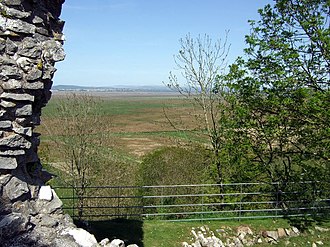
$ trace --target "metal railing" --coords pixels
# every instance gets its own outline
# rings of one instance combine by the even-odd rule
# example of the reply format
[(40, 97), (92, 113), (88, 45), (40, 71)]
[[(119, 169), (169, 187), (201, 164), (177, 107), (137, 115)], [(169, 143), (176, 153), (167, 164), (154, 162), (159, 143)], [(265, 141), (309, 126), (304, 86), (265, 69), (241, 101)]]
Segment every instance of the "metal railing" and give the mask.
[(330, 213), (330, 182), (310, 181), (306, 182), (281, 184), (277, 183), (244, 183), (218, 184), (174, 185), (148, 186), (91, 186), (86, 188), (85, 196), (76, 197), (73, 187), (54, 187), (64, 204), (64, 209), (74, 218), (78, 217), (78, 205), (83, 205), (81, 213), (84, 219), (101, 219), (122, 218), (155, 219), (178, 221), (203, 220), (213, 220), (280, 217), (326, 214)]

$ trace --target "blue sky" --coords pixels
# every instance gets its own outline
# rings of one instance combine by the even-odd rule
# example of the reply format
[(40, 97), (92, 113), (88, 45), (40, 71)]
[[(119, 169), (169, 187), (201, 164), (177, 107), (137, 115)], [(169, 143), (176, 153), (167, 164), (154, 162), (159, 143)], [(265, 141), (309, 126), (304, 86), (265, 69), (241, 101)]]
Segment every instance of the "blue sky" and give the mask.
[(243, 54), (242, 50), (245, 48), (244, 37), (250, 30), (248, 19), (259, 20), (258, 9), (269, 3), (273, 0), (92, 0), (66, 0), (63, 6), (61, 18), (66, 22), (64, 32), (66, 39), (64, 47), (67, 55), (65, 61), (56, 64), (57, 70), (54, 79), (54, 85), (110, 86), (119, 85), (162, 85), (162, 81), (167, 81), (169, 72), (175, 70), (173, 55), (177, 54), (180, 47), (179, 39), (185, 37), (189, 32), (192, 37), (207, 34), (214, 40), (225, 37), (225, 31), (229, 29), (228, 42), (232, 45), (229, 54), (229, 62), (233, 62), (236, 57)]

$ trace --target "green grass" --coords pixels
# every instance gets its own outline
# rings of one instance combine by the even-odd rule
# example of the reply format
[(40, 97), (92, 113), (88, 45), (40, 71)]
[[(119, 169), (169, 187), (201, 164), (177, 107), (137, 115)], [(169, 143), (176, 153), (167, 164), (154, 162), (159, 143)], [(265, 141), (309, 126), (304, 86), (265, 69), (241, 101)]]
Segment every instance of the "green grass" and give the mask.
[[(170, 97), (131, 97), (133, 96), (126, 97), (124, 96), (120, 98), (102, 98), (101, 100), (97, 101), (99, 105), (99, 114), (104, 115), (109, 115), (113, 116), (118, 115), (127, 115), (135, 113), (143, 112), (147, 110), (154, 109), (161, 111), (164, 107), (168, 108), (183, 107), (192, 107), (181, 99)], [(59, 97), (52, 97), (45, 108), (43, 108), (42, 115), (46, 117), (52, 117), (56, 116), (57, 109), (57, 105), (65, 99)]]

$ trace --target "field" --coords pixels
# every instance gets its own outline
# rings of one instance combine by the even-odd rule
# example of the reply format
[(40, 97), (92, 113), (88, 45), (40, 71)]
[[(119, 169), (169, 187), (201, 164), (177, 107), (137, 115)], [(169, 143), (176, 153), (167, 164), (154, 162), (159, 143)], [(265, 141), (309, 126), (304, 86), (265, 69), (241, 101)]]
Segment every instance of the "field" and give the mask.
[[(173, 121), (181, 123), (177, 125), (185, 129), (189, 128), (193, 129), (196, 125), (191, 115), (192, 107), (176, 94), (172, 93), (145, 93), (119, 92), (117, 93), (94, 93), (91, 95), (101, 100), (101, 107), (100, 111), (104, 122), (107, 123), (104, 131), (109, 135), (109, 143), (114, 149), (114, 151), (138, 161), (146, 154), (158, 148), (175, 144), (180, 140), (185, 140), (189, 139), (189, 134), (182, 131), (175, 130), (166, 118), (164, 111), (169, 117)], [(42, 139), (40, 149), (41, 155), (50, 143), (50, 135), (59, 134), (54, 132), (55, 129), (54, 122), (57, 112), (56, 106), (59, 101), (65, 97), (65, 93), (61, 93), (55, 92), (47, 106), (43, 109), (42, 116), (42, 125), (38, 127), (37, 131), (41, 133)], [(50, 160), (54, 162), (59, 162), (56, 155)]]

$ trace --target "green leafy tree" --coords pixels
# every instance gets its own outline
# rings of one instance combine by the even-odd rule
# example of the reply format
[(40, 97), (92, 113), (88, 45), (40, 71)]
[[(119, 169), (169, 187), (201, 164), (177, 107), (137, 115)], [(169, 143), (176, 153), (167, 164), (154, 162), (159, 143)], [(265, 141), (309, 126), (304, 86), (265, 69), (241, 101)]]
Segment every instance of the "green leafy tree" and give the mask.
[(237, 120), (233, 131), (236, 135), (237, 144), (244, 145), (246, 149), (245, 157), (261, 173), (253, 179), (280, 182), (285, 186), (286, 182), (301, 179), (321, 179), (329, 176), (330, 146), (330, 96), (329, 92), (330, 80), (330, 25), (329, 20), (330, 2), (325, 0), (276, 0), (274, 6), (268, 5), (258, 11), (261, 19), (257, 21), (250, 21), (251, 27), (251, 33), (245, 37), (248, 46), (245, 51), (247, 57), (238, 59), (235, 64), (231, 65), (228, 79), (235, 94), (237, 102), (235, 109)]

